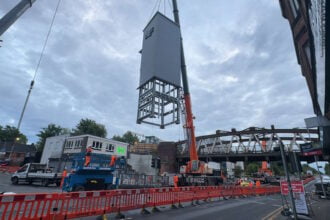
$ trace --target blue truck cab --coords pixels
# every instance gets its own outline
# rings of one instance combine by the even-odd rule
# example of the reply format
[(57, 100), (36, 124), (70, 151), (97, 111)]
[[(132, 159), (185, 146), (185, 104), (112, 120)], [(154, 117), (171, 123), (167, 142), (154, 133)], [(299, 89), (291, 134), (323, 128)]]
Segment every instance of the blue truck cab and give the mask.
[(110, 167), (110, 158), (103, 155), (91, 154), (91, 162), (89, 166), (84, 166), (84, 154), (79, 154), (74, 157), (72, 161), (72, 167), (71, 171), (65, 178), (63, 183), (62, 190), (68, 192), (80, 191), (97, 190), (107, 190), (114, 189), (118, 188), (119, 180), (116, 176), (116, 170), (121, 169), (125, 166), (125, 162), (126, 162), (124, 158), (117, 159), (114, 166)]

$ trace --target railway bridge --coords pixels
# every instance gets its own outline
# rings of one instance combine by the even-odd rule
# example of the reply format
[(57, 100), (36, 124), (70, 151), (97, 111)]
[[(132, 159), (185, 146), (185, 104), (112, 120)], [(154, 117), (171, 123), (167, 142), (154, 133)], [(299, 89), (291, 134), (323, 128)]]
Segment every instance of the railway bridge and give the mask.
[[(277, 149), (281, 140), (284, 144), (287, 156), (291, 152), (295, 152), (301, 161), (306, 161), (310, 162), (314, 161), (313, 156), (303, 156), (300, 150), (300, 145), (307, 143), (315, 143), (319, 142), (319, 134), (317, 129), (303, 129), (299, 128), (287, 129), (264, 128), (250, 127), (240, 131), (233, 129), (230, 131), (225, 131), (217, 130), (215, 134), (200, 136), (196, 138), (198, 154), (200, 159), (206, 161), (213, 161), (217, 162), (226, 161), (234, 162), (239, 161), (277, 161), (282, 159), (280, 153)], [(179, 164), (183, 164), (190, 159), (186, 141), (180, 141), (176, 143), (177, 149), (177, 159)]]

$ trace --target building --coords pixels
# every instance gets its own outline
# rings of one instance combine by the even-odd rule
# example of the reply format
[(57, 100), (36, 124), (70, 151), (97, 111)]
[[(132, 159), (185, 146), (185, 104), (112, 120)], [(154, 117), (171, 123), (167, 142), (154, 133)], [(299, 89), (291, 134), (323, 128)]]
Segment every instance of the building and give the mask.
[(155, 155), (149, 154), (144, 154), (138, 153), (140, 154), (130, 153), (127, 163), (131, 166), (134, 171), (139, 174), (152, 175), (158, 175), (159, 171), (159, 169), (154, 167), (152, 167), (152, 160), (155, 159)]
[(63, 150), (63, 148), (66, 138), (70, 137), (69, 136), (68, 134), (66, 135), (61, 135), (47, 138), (45, 142), (44, 148), (42, 153), (42, 157), (41, 158), (40, 163), (47, 164), (48, 164), (49, 158), (61, 158)]
[(160, 174), (168, 173), (169, 174), (177, 173), (177, 166), (178, 166), (176, 158), (176, 154), (177, 150), (176, 146), (174, 142), (160, 142), (157, 148), (158, 156), (160, 159)]
[(8, 160), (10, 161), (10, 165), (13, 165), (20, 166), (26, 163), (33, 162), (35, 158), (36, 154), (36, 148), (32, 143), (31, 145), (15, 143), (15, 144), (11, 142), (0, 142), (0, 160)]
[(66, 138), (63, 150), (63, 154), (68, 154), (85, 153), (87, 148), (87, 147), (91, 147), (93, 149), (93, 153), (100, 154), (110, 155), (121, 156), (127, 157), (127, 153), (128, 145), (130, 144), (126, 143), (117, 141), (111, 139), (103, 138), (91, 135), (82, 135), (78, 136), (74, 136)]
[[(288, 20), (291, 28), (298, 63), (301, 67), (301, 71), (306, 80), (310, 95), (312, 100), (314, 112), (316, 115), (315, 121), (320, 131), (320, 143), (324, 154), (330, 156), (330, 126), (325, 125), (330, 123), (330, 88), (330, 44), (329, 40), (330, 22), (330, 1), (322, 0), (279, 0), (280, 5), (283, 17)], [(321, 119), (322, 123), (319, 122)]]
[(234, 177), (235, 169), (236, 167), (240, 167), (241, 170), (244, 171), (244, 162), (240, 161), (235, 163), (230, 162), (226, 161), (228, 162), (223, 162), (222, 165), (221, 164), (223, 170), (226, 171), (228, 177)]
[(145, 138), (139, 143), (134, 143), (134, 145), (130, 147), (130, 149), (129, 151), (133, 153), (143, 153), (143, 154), (147, 153), (151, 153), (155, 154), (157, 153), (158, 145), (161, 141), (158, 137), (154, 136), (145, 136)]
[(64, 135), (47, 138), (43, 154), (42, 161), (48, 164), (48, 166), (60, 171), (64, 169), (64, 167), (70, 168), (72, 163), (73, 158), (79, 155), (83, 156), (85, 153), (87, 148), (91, 147), (93, 151), (91, 153), (103, 155), (110, 159), (112, 155), (119, 157), (123, 157), (127, 158), (127, 150), (129, 144), (109, 139), (86, 134), (86, 135), (73, 136), (69, 137)]

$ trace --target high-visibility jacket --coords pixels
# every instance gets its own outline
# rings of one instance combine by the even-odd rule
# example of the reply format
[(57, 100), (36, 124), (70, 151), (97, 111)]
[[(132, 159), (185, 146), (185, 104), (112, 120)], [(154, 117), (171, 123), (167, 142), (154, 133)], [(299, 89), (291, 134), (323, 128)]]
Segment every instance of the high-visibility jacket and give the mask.
[(112, 154), (111, 159), (110, 165), (111, 167), (115, 165), (116, 160), (116, 156), (114, 154), (113, 156)]

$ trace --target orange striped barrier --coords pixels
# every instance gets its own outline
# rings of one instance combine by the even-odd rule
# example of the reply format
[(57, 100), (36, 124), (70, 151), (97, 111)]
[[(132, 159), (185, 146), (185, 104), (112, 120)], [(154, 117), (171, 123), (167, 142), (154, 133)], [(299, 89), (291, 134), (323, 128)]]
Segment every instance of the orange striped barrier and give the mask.
[(280, 187), (276, 186), (247, 187), (233, 186), (201, 186), (197, 187), (160, 188), (133, 189), (97, 191), (62, 193), (19, 194), (11, 195), (0, 195), (0, 220), (12, 219), (33, 220), (41, 219), (46, 220), (51, 219), (55, 219), (59, 220), (76, 218), (86, 216), (91, 216), (100, 215), (108, 213), (119, 213), (123, 211), (150, 207), (154, 207), (162, 205), (179, 205), (184, 202), (204, 200), (208, 201), (212, 198), (226, 198), (236, 196), (244, 196), (273, 194), (280, 192)]

